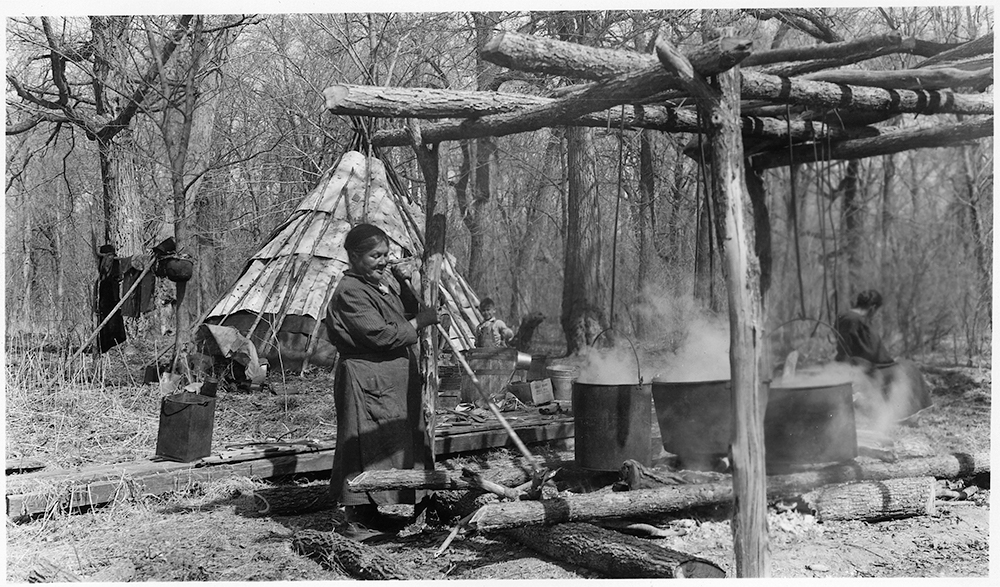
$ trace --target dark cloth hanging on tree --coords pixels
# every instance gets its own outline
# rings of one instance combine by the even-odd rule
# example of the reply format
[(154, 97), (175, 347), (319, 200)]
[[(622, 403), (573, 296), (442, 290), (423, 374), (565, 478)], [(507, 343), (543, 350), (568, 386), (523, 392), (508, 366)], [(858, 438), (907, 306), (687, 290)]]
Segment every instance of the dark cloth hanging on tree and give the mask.
[[(123, 316), (136, 318), (152, 310), (155, 285), (155, 277), (151, 272), (147, 272), (142, 278), (139, 285), (122, 306), (121, 311)], [(142, 274), (142, 267), (136, 267), (137, 257), (132, 257), (133, 262), (126, 262), (126, 258), (121, 259), (121, 265), (125, 267), (120, 290), (124, 293), (130, 290), (138, 277)]]
[[(120, 291), (119, 286), (122, 276), (120, 259), (115, 256), (115, 248), (110, 245), (102, 245), (99, 251), (99, 276), (95, 286), (96, 293), (98, 322), (104, 321), (120, 300)], [(126, 333), (120, 308), (101, 330), (98, 336), (98, 347), (101, 353), (105, 352), (126, 340)]]

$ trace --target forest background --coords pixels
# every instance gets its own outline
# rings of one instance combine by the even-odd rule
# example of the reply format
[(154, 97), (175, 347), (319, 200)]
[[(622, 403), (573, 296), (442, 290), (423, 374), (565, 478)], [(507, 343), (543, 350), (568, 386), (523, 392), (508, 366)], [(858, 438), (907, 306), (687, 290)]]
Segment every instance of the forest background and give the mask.
[[(170, 233), (197, 262), (174, 328), (182, 333), (226, 292), (254, 251), (352, 144), (357, 121), (325, 112), (322, 90), (335, 83), (505, 91), (548, 95), (576, 80), (509, 72), (480, 59), (479, 50), (495, 31), (514, 30), (599, 46), (647, 52), (657, 32), (681, 48), (698, 45), (707, 26), (734, 26), (759, 49), (831, 42), (891, 31), (947, 45), (993, 33), (993, 9), (987, 6), (926, 6), (916, 7), (803, 9), (791, 20), (763, 10), (562, 11), (7, 18), (7, 135), (5, 161), (6, 332), (37, 334), (71, 347), (82, 344), (94, 328), (95, 244), (113, 243), (121, 254), (143, 254)], [(539, 345), (573, 351), (609, 325), (628, 338), (677, 348), (683, 341), (676, 326), (696, 315), (725, 316), (726, 293), (710, 232), (698, 160), (683, 151), (698, 144), (696, 136), (608, 129), (552, 130), (441, 144), (439, 196), (447, 208), (447, 247), (476, 293), (494, 298), (508, 323), (537, 310), (547, 317), (536, 336)], [(828, 326), (858, 290), (877, 287), (887, 299), (879, 327), (895, 355), (937, 354), (969, 365), (989, 361), (992, 298), (993, 138), (947, 148), (919, 150), (859, 160), (824, 162), (767, 170), (764, 175), (772, 229), (773, 273), (767, 301), (768, 329), (776, 356), (795, 348), (816, 359), (830, 358), (833, 344)], [(415, 202), (423, 202), (423, 179), (411, 148), (393, 148), (382, 152)], [(913, 65), (924, 57), (902, 53), (872, 58), (860, 67), (885, 70)], [(899, 115), (885, 124), (918, 127), (956, 117)], [(567, 275), (568, 250), (584, 256), (585, 275)], [(134, 334), (166, 328), (160, 321), (146, 319), (131, 325)], [(579, 206), (581, 223), (568, 222), (570, 206)], [(585, 327), (566, 322), (571, 305)], [(404, 123), (385, 119), (378, 128)]]

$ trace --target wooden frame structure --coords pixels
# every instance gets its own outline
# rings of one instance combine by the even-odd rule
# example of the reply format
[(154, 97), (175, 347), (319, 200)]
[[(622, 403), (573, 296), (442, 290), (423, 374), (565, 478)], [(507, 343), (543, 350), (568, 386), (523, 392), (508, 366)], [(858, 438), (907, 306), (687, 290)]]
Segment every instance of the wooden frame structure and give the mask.
[[(325, 91), (327, 109), (336, 114), (410, 119), (407, 128), (381, 130), (372, 137), (373, 146), (413, 146), (429, 188), (428, 233), (443, 231), (441, 223), (431, 226), (437, 181), (437, 144), (443, 141), (507, 135), (556, 126), (583, 126), (705, 133), (711, 155), (714, 215), (728, 293), (735, 428), (731, 446), (734, 504), (733, 532), (738, 576), (769, 576), (763, 436), (763, 397), (760, 366), (767, 278), (761, 271), (770, 264), (754, 246), (754, 231), (770, 231), (759, 180), (748, 193), (745, 172), (798, 163), (836, 159), (855, 159), (915, 149), (953, 145), (993, 135), (993, 95), (984, 92), (992, 83), (992, 35), (952, 47), (891, 34), (814, 46), (751, 52), (751, 43), (728, 29), (702, 45), (682, 53), (663, 39), (656, 42), (656, 55), (600, 48), (509, 32), (497, 34), (482, 49), (483, 60), (524, 72), (574, 77), (585, 81), (544, 97), (495, 92), (337, 85)], [(929, 57), (912, 69), (880, 72), (836, 68), (892, 53), (910, 53)], [(873, 125), (904, 113), (961, 115), (963, 120), (918, 128), (882, 128)], [(435, 120), (417, 125), (415, 119)]]

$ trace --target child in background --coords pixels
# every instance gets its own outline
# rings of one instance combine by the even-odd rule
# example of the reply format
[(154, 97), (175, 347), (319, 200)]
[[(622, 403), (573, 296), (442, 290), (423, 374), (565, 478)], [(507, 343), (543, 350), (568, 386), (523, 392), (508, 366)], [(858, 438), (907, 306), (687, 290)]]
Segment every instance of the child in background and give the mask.
[(514, 336), (514, 332), (501, 320), (496, 318), (495, 305), (492, 299), (487, 297), (482, 300), (480, 306), (480, 310), (483, 316), (483, 322), (477, 327), (476, 334), (476, 347), (500, 347), (507, 346), (509, 342)]

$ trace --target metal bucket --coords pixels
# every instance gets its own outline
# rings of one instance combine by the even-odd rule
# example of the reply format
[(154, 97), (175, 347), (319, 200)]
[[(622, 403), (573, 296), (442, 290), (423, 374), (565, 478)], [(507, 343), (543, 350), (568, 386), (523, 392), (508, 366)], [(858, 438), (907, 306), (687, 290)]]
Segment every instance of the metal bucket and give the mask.
[(800, 386), (775, 384), (770, 387), (764, 426), (767, 465), (791, 465), (828, 463), (848, 461), (857, 457), (857, 441), (852, 386), (850, 382), (829, 385), (815, 386)]
[(686, 468), (710, 468), (714, 460), (728, 454), (733, 426), (731, 403), (731, 380), (669, 382), (654, 380), (652, 384), (652, 393), (663, 445), (666, 451), (679, 456)]
[(574, 383), (576, 380), (578, 372), (576, 367), (565, 365), (550, 365), (546, 368), (546, 372), (552, 383), (554, 400), (571, 400), (573, 396)]
[[(765, 458), (768, 466), (827, 463), (851, 460), (858, 455), (851, 383), (847, 382), (828, 385), (798, 386), (779, 383), (766, 387), (766, 410), (764, 420)], [(684, 467), (695, 469), (711, 468), (715, 460), (728, 454), (733, 428), (730, 380), (678, 382), (653, 381), (652, 392), (664, 449), (679, 456)]]
[(211, 448), (216, 398), (194, 393), (181, 393), (162, 397), (155, 454), (166, 459), (183, 462), (191, 462), (211, 454)]
[(585, 469), (604, 471), (618, 471), (625, 460), (635, 460), (647, 466), (651, 465), (651, 384), (600, 385), (577, 382), (572, 384), (572, 400), (575, 436), (575, 459), (578, 466)]

